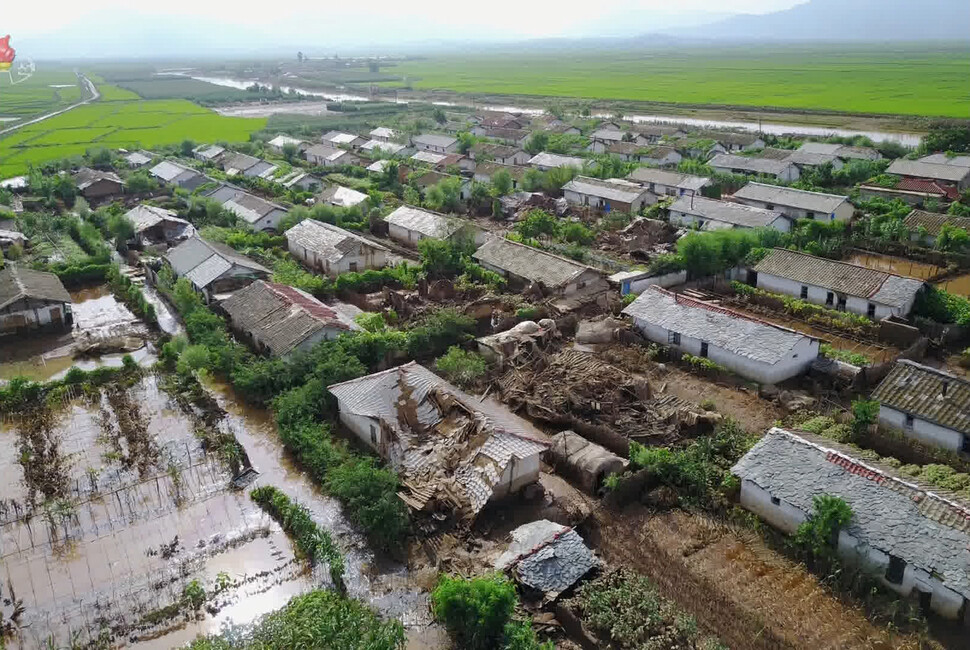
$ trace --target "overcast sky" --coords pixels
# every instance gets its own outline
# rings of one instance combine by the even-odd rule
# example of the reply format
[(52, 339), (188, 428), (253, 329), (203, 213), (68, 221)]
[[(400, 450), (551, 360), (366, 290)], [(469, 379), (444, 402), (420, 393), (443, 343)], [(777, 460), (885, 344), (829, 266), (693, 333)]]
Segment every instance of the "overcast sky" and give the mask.
[(700, 24), (733, 13), (763, 13), (788, 8), (800, 0), (601, 0), (582, 4), (551, 0), (488, 0), (484, 2), (464, 2), (460, 0), (370, 0), (362, 1), (316, 0), (287, 0), (272, 2), (249, 0), (167, 0), (157, 3), (135, 3), (128, 0), (43, 0), (33, 2), (0, 0), (0, 34), (12, 34), (11, 45), (30, 49), (35, 58), (74, 56), (116, 56), (122, 52), (138, 57), (228, 51), (265, 51), (269, 49), (315, 48), (327, 53), (337, 48), (366, 49), (369, 44), (382, 47), (395, 43), (414, 44), (423, 40), (501, 40), (531, 38), (599, 36), (630, 36), (686, 25)]

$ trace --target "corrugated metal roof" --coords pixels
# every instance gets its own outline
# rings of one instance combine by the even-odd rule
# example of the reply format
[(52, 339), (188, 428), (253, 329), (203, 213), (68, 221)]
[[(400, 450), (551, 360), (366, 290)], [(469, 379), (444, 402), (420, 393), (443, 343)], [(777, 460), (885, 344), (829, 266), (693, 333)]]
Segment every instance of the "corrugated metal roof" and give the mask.
[(923, 281), (839, 261), (823, 258), (785, 249), (774, 249), (753, 268), (756, 272), (786, 278), (794, 281), (821, 287), (837, 292), (873, 300), (885, 305), (900, 307), (910, 304), (923, 285)]
[(199, 288), (204, 288), (232, 268), (232, 264), (224, 258), (217, 255), (212, 255), (184, 275), (188, 279)]
[(406, 148), (406, 146), (398, 143), (376, 140), (369, 140), (360, 147), (364, 151), (370, 151), (378, 149), (390, 155), (394, 155), (400, 152)]
[(9, 262), (6, 267), (0, 270), (0, 309), (22, 298), (32, 298), (38, 300), (63, 303), (71, 303), (71, 297), (58, 277), (52, 273), (37, 271)]
[(224, 158), (222, 162), (223, 169), (228, 172), (232, 171), (245, 172), (260, 162), (260, 159), (243, 153), (234, 153)]
[(410, 158), (415, 161), (427, 163), (432, 165), (436, 165), (444, 160), (448, 158), (448, 154), (436, 153), (422, 150), (415, 153)]
[(597, 271), (589, 266), (540, 250), (502, 238), (495, 237), (484, 244), (473, 254), (473, 259), (527, 280), (540, 282), (550, 289), (562, 287), (586, 271)]
[(839, 206), (848, 201), (849, 197), (809, 191), (780, 186), (750, 182), (733, 194), (735, 198), (752, 200), (826, 214), (832, 214)]
[(887, 406), (962, 433), (970, 435), (970, 384), (967, 380), (936, 369), (906, 360), (900, 360), (892, 370), (872, 393), (872, 398)]
[(813, 497), (826, 494), (842, 498), (852, 510), (852, 516), (845, 528), (846, 533), (872, 548), (897, 557), (916, 568), (939, 577), (945, 586), (966, 597), (970, 597), (970, 510), (962, 501), (894, 473), (890, 468), (859, 459), (855, 451), (811, 434), (772, 428), (732, 469), (734, 474), (753, 483), (807, 515), (814, 512)]
[(926, 230), (927, 234), (934, 237), (938, 235), (944, 223), (948, 223), (955, 227), (962, 228), (970, 232), (970, 218), (964, 217), (958, 217), (946, 214), (933, 213), (921, 210), (913, 210), (904, 220), (904, 224), (911, 230), (915, 231), (919, 226), (923, 226)]
[(786, 218), (779, 212), (737, 203), (722, 201), (699, 196), (682, 196), (669, 206), (669, 212), (680, 212), (707, 220), (720, 222), (734, 226), (754, 228), (767, 227), (780, 218)]
[(389, 223), (421, 234), (427, 237), (446, 239), (453, 235), (464, 227), (469, 224), (461, 219), (454, 217), (431, 212), (402, 204), (384, 219)]
[(377, 127), (371, 131), (369, 135), (374, 138), (392, 138), (396, 137), (397, 132), (393, 129), (386, 127)]
[(640, 321), (707, 342), (711, 345), (725, 350), (733, 354), (768, 364), (774, 364), (787, 358), (793, 348), (799, 343), (812, 337), (721, 307), (694, 300), (682, 295), (678, 295), (656, 286), (651, 286), (621, 312)]
[(321, 192), (316, 196), (322, 201), (340, 207), (351, 207), (360, 204), (368, 199), (368, 195), (358, 191), (338, 185), (331, 185)]
[(639, 184), (621, 179), (600, 179), (582, 176), (577, 176), (566, 184), (562, 189), (566, 191), (572, 191), (580, 194), (597, 197), (624, 203), (633, 203), (647, 191)]
[(155, 176), (166, 182), (171, 182), (180, 175), (194, 170), (172, 161), (162, 161), (150, 169), (150, 173)]
[(310, 219), (306, 219), (288, 230), (284, 233), (288, 241), (314, 252), (319, 256), (333, 263), (339, 262), (346, 254), (360, 247), (368, 247), (372, 249), (388, 251), (386, 247), (366, 239), (356, 234), (333, 225)]

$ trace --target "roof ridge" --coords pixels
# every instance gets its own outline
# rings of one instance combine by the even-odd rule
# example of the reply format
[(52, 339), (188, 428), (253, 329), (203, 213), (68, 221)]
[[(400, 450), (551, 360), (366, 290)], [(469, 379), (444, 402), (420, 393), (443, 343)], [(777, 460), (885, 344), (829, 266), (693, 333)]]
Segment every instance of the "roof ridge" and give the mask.
[(890, 277), (895, 277), (907, 279), (919, 279), (917, 278), (912, 278), (887, 271), (879, 269), (874, 269), (861, 265), (843, 261), (810, 254), (802, 251), (779, 247), (773, 247), (771, 251), (782, 251), (786, 253), (794, 254), (835, 264), (838, 264), (854, 268), (881, 274), (885, 275), (887, 279)]
[(947, 379), (951, 379), (959, 383), (970, 386), (970, 380), (947, 372), (943, 370), (929, 366), (907, 359), (898, 359), (897, 364), (901, 363), (905, 365), (909, 366), (941, 376)]
[(807, 338), (818, 338), (805, 333), (770, 322), (720, 305), (716, 305), (695, 299), (688, 296), (670, 291), (657, 285), (652, 285), (647, 288), (659, 291), (672, 296), (677, 304), (682, 304), (729, 316), (767, 326), (780, 330), (796, 334), (801, 335)]
[[(791, 192), (820, 196), (824, 196), (834, 198), (847, 199), (847, 195), (838, 195), (825, 192), (818, 192), (787, 186), (775, 185), (753, 181), (749, 181), (746, 185), (753, 185)], [(739, 191), (743, 190), (743, 186)]]

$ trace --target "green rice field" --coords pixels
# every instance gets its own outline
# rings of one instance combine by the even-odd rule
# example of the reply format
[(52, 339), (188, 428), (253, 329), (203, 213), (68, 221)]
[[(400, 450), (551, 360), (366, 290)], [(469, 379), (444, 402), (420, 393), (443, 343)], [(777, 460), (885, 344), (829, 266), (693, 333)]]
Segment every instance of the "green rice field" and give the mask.
[(963, 46), (884, 45), (876, 46), (829, 45), (760, 47), (756, 53), (740, 47), (563, 52), (516, 52), (461, 56), (434, 57), (402, 63), (392, 69), (417, 89), (446, 89), (459, 92), (722, 105), (970, 118), (970, 48)]
[(67, 106), (81, 100), (81, 91), (76, 75), (70, 69), (48, 68), (41, 67), (36, 70), (32, 76), (23, 82), (11, 85), (10, 81), (6, 75), (0, 75), (0, 117), (13, 117), (24, 118)]
[(109, 85), (98, 85), (103, 97), (97, 102), (76, 108), (66, 113), (0, 137), (0, 178), (23, 173), (29, 165), (81, 154), (91, 147), (128, 148), (147, 148), (180, 142), (186, 138), (200, 142), (231, 141), (247, 141), (251, 133), (265, 128), (266, 119), (225, 117), (185, 100), (142, 100), (129, 91)]

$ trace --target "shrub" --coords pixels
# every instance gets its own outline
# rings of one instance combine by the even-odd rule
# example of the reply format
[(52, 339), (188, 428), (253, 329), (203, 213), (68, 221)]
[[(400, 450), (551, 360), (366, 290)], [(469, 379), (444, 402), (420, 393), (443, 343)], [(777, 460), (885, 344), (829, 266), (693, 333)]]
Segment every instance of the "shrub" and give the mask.
[(852, 510), (845, 501), (838, 497), (826, 494), (821, 494), (813, 497), (813, 514), (799, 526), (794, 538), (795, 544), (801, 547), (813, 557), (826, 558), (832, 557), (836, 546), (839, 531), (846, 526), (852, 517)]
[(469, 650), (493, 650), (500, 647), (517, 601), (514, 585), (500, 573), (490, 576), (468, 580), (443, 576), (431, 594), (433, 612), (437, 620), (444, 625), (458, 647)]
[(857, 400), (852, 402), (853, 423), (852, 424), (853, 431), (858, 435), (863, 434), (869, 427), (877, 421), (880, 405), (878, 401), (872, 400)]
[(451, 346), (445, 354), (436, 360), (435, 367), (445, 378), (462, 386), (468, 386), (486, 373), (486, 361), (482, 356), (474, 352), (464, 350), (457, 346)]
[(827, 343), (820, 344), (820, 353), (823, 356), (859, 367), (871, 366), (872, 362), (866, 355), (848, 350), (838, 349)]
[(799, 428), (800, 428), (811, 433), (819, 434), (835, 425), (835, 421), (831, 417), (825, 416), (819, 416), (810, 419), (802, 423)]
[(723, 373), (728, 372), (727, 368), (705, 357), (701, 357), (685, 353), (680, 360), (687, 363), (693, 368), (710, 374)]

